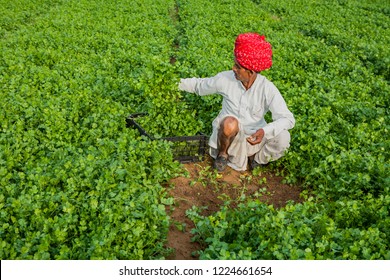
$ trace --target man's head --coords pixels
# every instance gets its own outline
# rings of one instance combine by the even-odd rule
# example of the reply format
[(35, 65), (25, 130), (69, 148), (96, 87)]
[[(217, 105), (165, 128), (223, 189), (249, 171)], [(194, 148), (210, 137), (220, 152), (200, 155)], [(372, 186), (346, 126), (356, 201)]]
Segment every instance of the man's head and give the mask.
[(236, 79), (247, 85), (252, 83), (256, 74), (256, 72), (252, 70), (250, 70), (239, 64), (236, 58), (234, 60), (234, 64), (232, 69), (234, 73)]
[(256, 33), (244, 33), (237, 36), (235, 43), (234, 53), (235, 57), (235, 63), (249, 70), (256, 72), (260, 72), (269, 68), (272, 66), (272, 51), (271, 44), (265, 40), (265, 36), (262, 36)]

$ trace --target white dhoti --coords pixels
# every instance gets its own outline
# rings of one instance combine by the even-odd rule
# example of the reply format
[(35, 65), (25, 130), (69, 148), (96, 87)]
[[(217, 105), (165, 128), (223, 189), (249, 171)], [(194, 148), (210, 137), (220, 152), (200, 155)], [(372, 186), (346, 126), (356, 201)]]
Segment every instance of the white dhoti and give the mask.
[[(238, 171), (243, 171), (247, 170), (248, 158), (249, 157), (254, 155), (254, 160), (260, 164), (266, 164), (282, 157), (290, 145), (290, 134), (287, 130), (283, 130), (277, 135), (271, 139), (264, 138), (259, 144), (252, 145), (245, 139), (251, 135), (245, 133), (240, 124), (240, 128), (238, 133), (231, 144), (228, 149), (228, 166)], [(218, 130), (214, 129), (209, 143), (210, 147), (210, 154), (214, 159), (218, 156), (217, 141)]]

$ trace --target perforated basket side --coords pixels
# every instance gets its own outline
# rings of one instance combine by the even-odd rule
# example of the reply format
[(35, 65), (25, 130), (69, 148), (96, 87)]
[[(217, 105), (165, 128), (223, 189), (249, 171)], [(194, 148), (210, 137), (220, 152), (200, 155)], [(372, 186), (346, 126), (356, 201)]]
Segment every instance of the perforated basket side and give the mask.
[(173, 142), (172, 147), (172, 151), (175, 159), (181, 162), (197, 162), (203, 159), (208, 147), (208, 140), (207, 136), (203, 135), (197, 135), (193, 136), (187, 136), (167, 137), (162, 139)]

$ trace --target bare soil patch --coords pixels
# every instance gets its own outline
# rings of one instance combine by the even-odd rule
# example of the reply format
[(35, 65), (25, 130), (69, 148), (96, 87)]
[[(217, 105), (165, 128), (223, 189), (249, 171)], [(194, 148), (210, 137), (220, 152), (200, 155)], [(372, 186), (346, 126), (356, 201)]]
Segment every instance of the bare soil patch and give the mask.
[(300, 196), (301, 190), (298, 186), (293, 186), (282, 183), (283, 178), (274, 174), (266, 168), (261, 168), (260, 171), (254, 172), (247, 171), (243, 172), (236, 171), (228, 167), (225, 171), (217, 176), (211, 168), (211, 159), (207, 158), (205, 161), (198, 163), (184, 164), (184, 168), (188, 171), (189, 177), (179, 177), (175, 178), (170, 181), (169, 193), (174, 198), (175, 202), (174, 206), (170, 209), (170, 215), (173, 221), (169, 229), (167, 246), (174, 250), (172, 255), (167, 259), (176, 260), (198, 260), (196, 252), (202, 249), (199, 243), (191, 242), (192, 235), (190, 231), (194, 226), (193, 222), (186, 216), (186, 211), (194, 206), (203, 207), (207, 207), (202, 214), (209, 215), (218, 211), (227, 200), (231, 201), (231, 206), (234, 207), (239, 198), (244, 194), (247, 197), (255, 197), (264, 202), (272, 205), (276, 208), (282, 207), (289, 201), (302, 202)]

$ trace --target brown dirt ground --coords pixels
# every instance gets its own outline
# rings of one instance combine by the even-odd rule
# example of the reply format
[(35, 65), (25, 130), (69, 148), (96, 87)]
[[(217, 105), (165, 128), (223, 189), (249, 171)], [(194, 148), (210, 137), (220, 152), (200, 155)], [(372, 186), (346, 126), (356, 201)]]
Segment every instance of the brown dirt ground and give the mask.
[(172, 220), (168, 235), (168, 241), (167, 246), (173, 249), (173, 254), (167, 258), (171, 260), (194, 260), (198, 259), (195, 252), (202, 249), (199, 243), (191, 242), (192, 235), (190, 231), (194, 226), (193, 222), (186, 216), (186, 211), (194, 206), (200, 207), (204, 206), (208, 208), (201, 214), (209, 215), (219, 210), (226, 200), (231, 200), (231, 206), (234, 207), (237, 200), (244, 192), (247, 197), (256, 197), (260, 200), (266, 203), (271, 204), (276, 208), (282, 207), (289, 201), (302, 202), (300, 196), (301, 190), (298, 186), (293, 186), (282, 183), (283, 178), (275, 175), (263, 167), (253, 173), (249, 171), (241, 172), (236, 171), (228, 167), (225, 171), (218, 176), (211, 169), (211, 158), (206, 158), (203, 162), (186, 164), (183, 164), (189, 175), (188, 177), (178, 177), (171, 180), (169, 186), (168, 191), (175, 201), (174, 205), (169, 209)]

